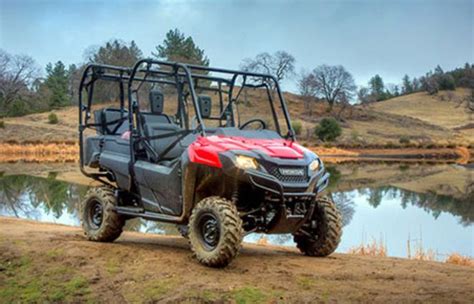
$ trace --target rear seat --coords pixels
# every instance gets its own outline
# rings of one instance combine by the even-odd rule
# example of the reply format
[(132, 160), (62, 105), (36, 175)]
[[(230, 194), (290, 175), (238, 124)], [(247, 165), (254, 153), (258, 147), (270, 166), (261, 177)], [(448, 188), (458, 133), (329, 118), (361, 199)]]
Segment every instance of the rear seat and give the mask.
[(121, 109), (107, 108), (103, 108), (105, 109), (98, 110), (94, 112), (94, 117), (95, 123), (98, 125), (97, 130), (98, 135), (120, 135), (128, 130), (128, 111), (121, 112)]

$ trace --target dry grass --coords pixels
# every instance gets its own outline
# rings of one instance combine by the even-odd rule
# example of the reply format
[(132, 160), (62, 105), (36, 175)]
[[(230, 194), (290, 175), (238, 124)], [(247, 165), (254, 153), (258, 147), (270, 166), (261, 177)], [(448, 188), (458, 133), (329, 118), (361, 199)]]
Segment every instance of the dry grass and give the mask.
[(14, 162), (18, 161), (31, 162), (75, 162), (79, 160), (79, 147), (77, 144), (59, 143), (52, 143), (50, 144), (0, 144), (0, 162)]
[(385, 101), (373, 104), (371, 108), (377, 111), (418, 119), (424, 122), (451, 130), (457, 130), (456, 134), (460, 135), (469, 141), (474, 143), (474, 113), (467, 108), (468, 98), (471, 93), (468, 89), (458, 89), (455, 91), (447, 91), (441, 92), (436, 95), (429, 95), (423, 92), (402, 96)]
[(378, 111), (410, 117), (416, 118), (429, 123), (451, 129), (463, 126), (472, 121), (469, 112), (465, 110), (465, 105), (470, 92), (468, 89), (458, 89), (455, 91), (447, 91), (441, 92), (436, 95), (430, 95), (425, 92), (421, 92), (398, 97), (382, 102), (374, 103), (371, 107)]
[[(421, 239), (409, 240), (407, 242), (407, 259), (422, 261), (443, 261), (439, 256), (448, 256), (443, 262), (450, 264), (454, 264), (464, 266), (469, 266), (474, 267), (474, 259), (469, 256), (464, 256), (458, 253), (452, 253), (448, 255), (440, 254), (433, 250), (423, 248)], [(364, 243), (358, 246), (351, 248), (346, 252), (349, 254), (376, 257), (388, 257), (388, 252), (387, 247), (381, 238), (378, 242), (376, 239), (372, 239), (372, 242), (366, 244)], [(412, 252), (411, 243), (415, 243), (413, 254)]]
[(360, 245), (349, 249), (347, 253), (365, 256), (387, 257), (388, 253), (387, 247), (383, 240), (378, 241), (375, 239), (373, 239), (372, 242), (368, 243), (367, 244), (363, 243)]
[(256, 244), (261, 245), (268, 245), (269, 243), (268, 238), (266, 236), (262, 236), (257, 240)]
[(468, 256), (464, 256), (457, 253), (453, 253), (449, 255), (445, 261), (447, 263), (465, 266), (469, 266), (474, 267), (474, 259)]

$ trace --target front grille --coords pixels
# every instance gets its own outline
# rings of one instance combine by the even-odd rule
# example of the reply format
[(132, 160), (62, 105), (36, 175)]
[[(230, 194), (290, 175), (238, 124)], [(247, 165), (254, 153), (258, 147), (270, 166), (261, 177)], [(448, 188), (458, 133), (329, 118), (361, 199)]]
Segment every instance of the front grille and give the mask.
[[(275, 165), (271, 164), (265, 164), (264, 166), (267, 171), (272, 175), (282, 182), (287, 183), (306, 183), (308, 180), (308, 175), (307, 168), (303, 166), (294, 166), (288, 167), (290, 166), (279, 167)], [(305, 173), (302, 175), (290, 175), (282, 174), (278, 168), (287, 169), (301, 170)]]

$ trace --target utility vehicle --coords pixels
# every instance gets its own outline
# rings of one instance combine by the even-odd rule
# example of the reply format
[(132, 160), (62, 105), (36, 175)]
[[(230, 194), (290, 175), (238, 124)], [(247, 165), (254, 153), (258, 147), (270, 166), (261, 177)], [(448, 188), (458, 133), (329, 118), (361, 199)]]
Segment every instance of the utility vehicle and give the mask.
[[(296, 142), (285, 100), (275, 76), (179, 63), (144, 59), (129, 68), (95, 64), (87, 66), (81, 79), (79, 91), (79, 121), (80, 169), (85, 175), (98, 181), (104, 185), (89, 190), (81, 206), (82, 226), (88, 239), (94, 241), (113, 241), (119, 237), (126, 220), (137, 217), (176, 224), (183, 235), (189, 239), (190, 247), (198, 261), (207, 266), (222, 267), (231, 262), (238, 253), (244, 236), (249, 233), (292, 234), (299, 249), (308, 256), (327, 256), (335, 250), (341, 238), (341, 219), (335, 203), (320, 194), (327, 187), (329, 175), (317, 155)], [(104, 97), (116, 100), (116, 105), (104, 104)]]

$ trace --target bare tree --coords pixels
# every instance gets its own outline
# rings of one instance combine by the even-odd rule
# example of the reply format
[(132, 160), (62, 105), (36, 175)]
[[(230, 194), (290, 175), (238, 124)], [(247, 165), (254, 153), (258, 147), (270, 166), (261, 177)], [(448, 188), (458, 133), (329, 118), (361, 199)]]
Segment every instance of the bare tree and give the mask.
[(17, 99), (30, 93), (29, 88), (33, 83), (39, 74), (39, 69), (31, 57), (24, 55), (11, 55), (0, 49), (0, 107), (4, 107), (10, 104)]
[[(258, 54), (255, 58), (248, 58), (244, 59), (241, 65), (241, 69), (245, 71), (267, 74), (273, 75), (279, 81), (280, 81), (293, 75), (294, 71), (295, 58), (290, 54), (284, 51), (277, 51), (272, 55), (266, 52)], [(264, 81), (269, 85), (271, 89), (274, 89), (274, 85), (272, 81)]]
[(324, 98), (328, 103), (331, 109), (334, 104), (343, 100), (344, 99), (350, 99), (355, 91), (356, 87), (353, 77), (343, 66), (339, 65), (337, 66), (321, 65), (314, 69), (313, 73), (315, 80), (315, 87), (318, 97)]
[(299, 78), (297, 82), (298, 89), (301, 96), (302, 96), (304, 103), (304, 107), (305, 111), (309, 113), (310, 116), (312, 116), (312, 110), (310, 105), (311, 101), (315, 100), (316, 98), (316, 94), (317, 94), (315, 86), (315, 78), (313, 74), (309, 72), (305, 71), (302, 71)]
[(357, 97), (359, 101), (361, 104), (365, 104), (370, 102), (372, 101), (372, 97), (367, 87), (361, 86), (357, 93)]
[[(350, 105), (350, 100), (346, 95), (344, 92), (338, 100), (338, 102), (340, 106), (338, 113), (336, 114), (336, 118), (341, 121), (343, 120), (342, 114)], [(351, 117), (352, 115), (352, 108), (348, 116)]]

